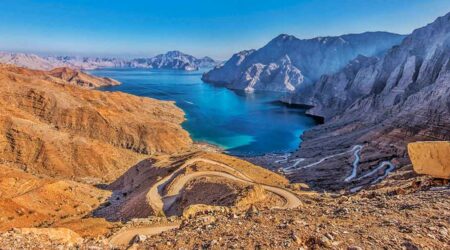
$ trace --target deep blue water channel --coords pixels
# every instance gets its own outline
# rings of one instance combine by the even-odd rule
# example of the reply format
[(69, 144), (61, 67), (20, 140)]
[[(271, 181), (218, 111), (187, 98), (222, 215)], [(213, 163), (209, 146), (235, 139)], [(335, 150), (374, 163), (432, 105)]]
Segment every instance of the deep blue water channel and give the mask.
[(271, 153), (282, 153), (296, 150), (301, 142), (300, 135), (306, 130), (316, 125), (314, 118), (306, 116), (303, 109), (288, 107), (276, 103), (281, 94), (268, 92), (248, 94), (243, 91), (234, 91), (201, 82), (201, 76), (206, 69), (194, 72), (167, 70), (129, 69), (101, 69), (88, 72), (95, 75), (110, 77), (122, 82), (122, 85), (102, 88), (106, 91), (120, 91), (139, 96), (149, 97), (164, 100), (174, 100), (177, 106), (185, 111), (187, 120), (183, 123), (183, 127), (190, 133), (194, 141), (205, 142), (221, 147), (231, 154), (250, 156)]

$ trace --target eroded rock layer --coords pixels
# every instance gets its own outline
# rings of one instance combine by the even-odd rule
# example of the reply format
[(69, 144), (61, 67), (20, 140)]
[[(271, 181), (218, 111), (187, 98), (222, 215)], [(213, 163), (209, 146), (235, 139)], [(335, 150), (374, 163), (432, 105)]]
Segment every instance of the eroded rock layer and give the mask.
[[(86, 90), (76, 86), (63, 74), (59, 74), (57, 70), (48, 72), (28, 70), (11, 66), (0, 66), (0, 73), (0, 142), (1, 162), (9, 162), (20, 166), (30, 172), (81, 179), (88, 178), (108, 181), (113, 180), (131, 166), (147, 155), (155, 153), (174, 153), (190, 148), (191, 140), (187, 132), (182, 129), (180, 124), (184, 119), (184, 113), (172, 103), (137, 97), (122, 93), (114, 93)], [(98, 81), (102, 80), (88, 76)]]

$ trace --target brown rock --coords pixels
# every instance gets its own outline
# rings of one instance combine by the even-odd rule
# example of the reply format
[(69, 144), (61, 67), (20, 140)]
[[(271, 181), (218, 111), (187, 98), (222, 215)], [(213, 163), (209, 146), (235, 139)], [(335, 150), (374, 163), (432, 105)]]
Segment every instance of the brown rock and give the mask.
[(49, 71), (49, 75), (60, 79), (72, 85), (74, 85), (89, 89), (102, 87), (109, 86), (120, 85), (120, 82), (117, 81), (110, 78), (104, 77), (105, 78), (99, 77), (95, 77), (78, 70), (71, 69), (66, 67), (58, 68)]
[[(84, 89), (73, 85), (74, 78), (67, 77), (66, 73), (74, 73), (61, 70), (61, 79), (53, 76), (57, 71), (50, 72), (30, 70), (0, 64), (0, 145), (0, 158), (4, 161), (26, 166), (28, 171), (52, 176), (76, 178), (99, 178), (105, 181), (114, 180), (130, 167), (134, 165), (147, 155), (155, 153), (172, 153), (187, 150), (192, 144), (188, 133), (179, 125), (184, 119), (184, 113), (171, 102), (160, 101), (148, 98), (143, 98), (117, 92), (112, 93)], [(85, 75), (74, 74), (85, 79)]]
[(424, 174), (432, 176), (438, 178), (450, 179), (450, 142), (446, 141), (442, 141), (438, 142), (417, 142), (408, 144), (408, 150), (409, 156), (413, 164), (414, 171), (419, 174)]

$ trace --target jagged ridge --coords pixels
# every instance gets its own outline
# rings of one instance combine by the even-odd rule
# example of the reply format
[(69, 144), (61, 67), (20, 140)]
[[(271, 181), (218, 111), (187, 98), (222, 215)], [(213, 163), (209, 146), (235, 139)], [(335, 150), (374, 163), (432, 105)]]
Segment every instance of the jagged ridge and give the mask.
[(242, 51), (234, 55), (224, 64), (204, 74), (202, 79), (206, 82), (220, 84), (233, 89), (280, 91), (292, 91), (311, 84), (323, 74), (336, 72), (341, 69), (352, 59), (359, 55), (372, 56), (382, 53), (394, 45), (400, 43), (404, 36), (385, 32), (366, 32), (368, 33), (346, 35), (335, 37), (322, 37), (311, 39), (299, 39), (293, 36), (283, 34), (278, 36), (261, 49), (257, 50)]

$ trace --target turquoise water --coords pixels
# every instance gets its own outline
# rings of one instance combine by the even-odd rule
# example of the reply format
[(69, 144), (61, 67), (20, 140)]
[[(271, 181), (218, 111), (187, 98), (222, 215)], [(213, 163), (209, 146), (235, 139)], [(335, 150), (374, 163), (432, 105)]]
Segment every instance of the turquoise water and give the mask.
[(313, 119), (304, 115), (304, 109), (291, 108), (275, 103), (281, 95), (274, 93), (261, 93), (247, 94), (242, 91), (232, 91), (227, 89), (206, 84), (201, 81), (201, 75), (205, 70), (194, 72), (163, 70), (121, 69), (102, 69), (90, 71), (91, 74), (110, 77), (121, 81), (123, 85), (102, 88), (107, 91), (120, 91), (140, 96), (144, 96), (164, 100), (174, 100), (178, 106), (185, 111), (187, 120), (183, 123), (183, 127), (189, 132), (195, 141), (210, 143), (221, 147), (231, 154), (236, 155), (259, 155), (267, 153), (279, 153), (293, 151), (298, 148), (300, 141), (299, 137), (303, 131), (316, 125)]

